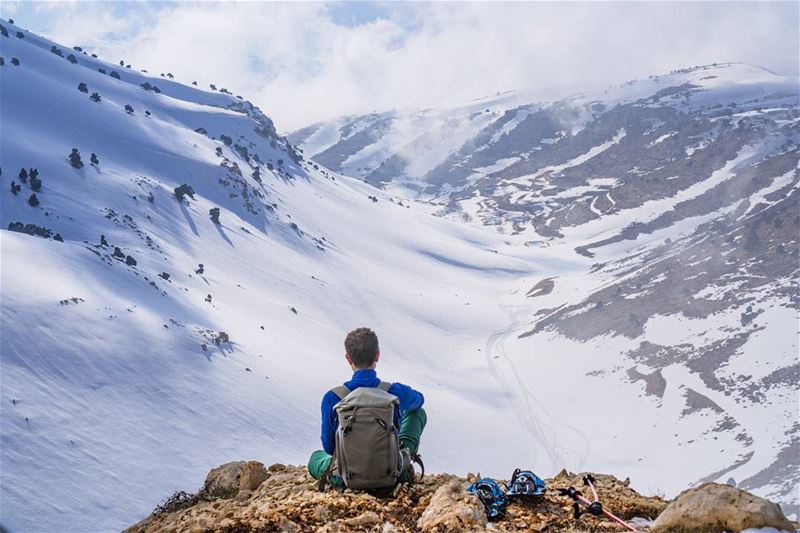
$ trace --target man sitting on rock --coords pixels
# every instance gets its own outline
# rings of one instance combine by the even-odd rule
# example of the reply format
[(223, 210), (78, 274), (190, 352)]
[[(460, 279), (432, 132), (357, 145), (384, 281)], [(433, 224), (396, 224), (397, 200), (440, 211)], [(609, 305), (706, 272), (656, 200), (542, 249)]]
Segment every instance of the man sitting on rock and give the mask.
[[(329, 482), (336, 487), (365, 488), (390, 487), (398, 482), (408, 481), (413, 472), (409, 460), (416, 458), (422, 432), (428, 420), (422, 406), (425, 400), (421, 393), (404, 384), (382, 382), (377, 376), (375, 368), (380, 356), (378, 338), (371, 329), (362, 327), (348, 333), (344, 343), (346, 360), (354, 372), (352, 379), (326, 393), (321, 403), (321, 438), (323, 450), (313, 452), (308, 463), (308, 470), (311, 476), (320, 481), (320, 490)], [(342, 431), (338, 431), (341, 422), (343, 426)]]

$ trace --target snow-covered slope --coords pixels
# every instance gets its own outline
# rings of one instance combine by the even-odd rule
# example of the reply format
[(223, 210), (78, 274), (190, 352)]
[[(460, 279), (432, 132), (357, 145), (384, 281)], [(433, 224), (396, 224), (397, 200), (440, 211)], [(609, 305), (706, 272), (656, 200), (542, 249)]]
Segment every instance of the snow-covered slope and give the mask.
[[(482, 467), (483, 452), (515, 419), (498, 386), (486, 375), (481, 347), (486, 331), (502, 327), (506, 316), (493, 302), (522, 273), (536, 271), (547, 258), (520, 258), (498, 237), (401, 206), (365, 184), (295, 162), (284, 141), (270, 132), (268, 119), (233, 97), (181, 86), (75, 54), (77, 64), (50, 52), (51, 43), (5, 22), (10, 38), (2, 38), (0, 167), (2, 175), (2, 523), (13, 531), (109, 531), (142, 518), (166, 492), (196, 484), (195, 476), (215, 464), (243, 456), (301, 464), (318, 445), (319, 402), (324, 392), (350, 376), (342, 354), (343, 335), (355, 326), (369, 325), (379, 333), (383, 347), (381, 375), (423, 389), (432, 413), (424, 453), (432, 469), (457, 469), (462, 461)], [(37, 168), (42, 183), (37, 206), (30, 206), (31, 184), (17, 177), (21, 168)], [(522, 439), (503, 445), (505, 463), (485, 465), (509, 470), (528, 444)], [(17, 222), (46, 229), (64, 242), (4, 229)], [(449, 444), (465, 425), (464, 412), (476, 428), (454, 454)], [(172, 190), (189, 184), (196, 194), (179, 203)], [(67, 156), (77, 147), (85, 166), (73, 169)], [(212, 223), (208, 210), (220, 207), (220, 225)], [(161, 88), (160, 95), (139, 87), (145, 81)], [(119, 80), (97, 71), (119, 71)], [(89, 164), (90, 153), (98, 154), (99, 165)], [(88, 98), (95, 91), (103, 98), (97, 103)], [(219, 140), (230, 135), (231, 147)]]
[[(231, 95), (182, 85), (98, 60), (3, 22), (8, 37), (0, 36), (0, 182), (2, 282), (0, 523), (14, 531), (108, 531), (145, 516), (165, 493), (198, 485), (197, 473), (232, 459), (302, 463), (318, 445), (319, 401), (325, 390), (349, 377), (340, 346), (347, 330), (369, 324), (382, 339), (381, 376), (413, 385), (425, 393), (430, 419), (421, 449), (430, 470), (506, 476), (516, 466), (528, 466), (548, 476), (563, 467), (629, 474), (637, 486), (671, 494), (704, 477), (747, 479), (755, 491), (791, 504), (785, 488), (797, 486), (786, 439), (797, 434), (792, 360), (795, 326), (779, 298), (797, 299), (767, 283), (738, 289), (769, 292), (773, 307), (747, 314), (762, 371), (755, 372), (752, 352), (736, 352), (725, 372), (756, 398), (730, 396), (684, 359), (630, 361), (634, 337), (594, 330), (579, 321), (594, 294), (676, 258), (675, 249), (604, 244), (603, 266), (568, 238), (552, 238), (547, 246), (522, 246), (523, 239), (446, 217), (430, 216), (431, 206), (400, 198), (302, 159), (259, 109)], [(762, 213), (777, 205), (797, 179), (791, 174), (755, 190), (742, 215), (743, 227), (758, 220), (760, 242), (781, 240), (789, 260), (796, 260), (795, 219), (779, 217), (783, 233), (764, 238)], [(676, 336), (673, 311), (655, 317), (641, 311), (650, 343), (710, 341), (690, 311)], [(739, 307), (769, 300), (748, 295), (739, 306), (716, 306), (710, 320), (738, 331)], [(713, 239), (680, 240), (690, 264)], [(667, 384), (661, 396), (648, 394), (657, 368)], [(724, 248), (742, 239), (720, 240), (719, 263), (733, 256)], [(766, 369), (789, 369), (763, 387)], [(419, 166), (421, 173), (450, 150), (450, 145)], [(74, 169), (68, 156), (77, 148), (84, 166)], [(175, 190), (189, 185), (195, 194), (179, 200)], [(753, 457), (726, 472), (750, 451)], [(38, 168), (39, 190), (29, 174)], [(575, 329), (593, 334), (581, 340)], [(641, 302), (663, 301), (657, 294)]]

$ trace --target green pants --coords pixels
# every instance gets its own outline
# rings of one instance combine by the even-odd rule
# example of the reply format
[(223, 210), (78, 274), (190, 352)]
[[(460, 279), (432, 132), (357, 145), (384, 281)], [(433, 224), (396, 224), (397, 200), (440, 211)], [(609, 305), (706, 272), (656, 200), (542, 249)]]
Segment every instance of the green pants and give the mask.
[[(398, 435), (399, 437), (401, 448), (407, 448), (412, 454), (416, 454), (419, 448), (421, 435), (427, 422), (427, 417), (423, 408), (417, 410), (404, 412), (402, 416)], [(309, 459), (307, 467), (310, 475), (316, 479), (320, 479), (327, 470), (330, 464), (332, 457), (323, 450), (317, 450), (312, 453)], [(331, 476), (330, 481), (332, 485), (339, 487), (343, 486), (342, 480), (337, 476)]]

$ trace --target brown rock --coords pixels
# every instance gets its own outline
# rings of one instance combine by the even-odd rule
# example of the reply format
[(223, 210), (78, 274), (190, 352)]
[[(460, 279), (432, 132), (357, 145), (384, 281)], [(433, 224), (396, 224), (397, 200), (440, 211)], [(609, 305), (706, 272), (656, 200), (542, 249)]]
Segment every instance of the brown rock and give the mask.
[(262, 463), (255, 461), (238, 461), (224, 464), (211, 470), (208, 474), (201, 492), (204, 498), (208, 499), (217, 498), (234, 498), (242, 491), (250, 491), (256, 489), (268, 476), (267, 470)]
[(459, 482), (452, 481), (436, 489), (429, 504), (422, 514), (417, 523), (417, 527), (422, 531), (484, 531), (487, 519), (483, 506), (477, 497), (466, 492)]
[(284, 516), (285, 517), (281, 517), (279, 524), (279, 530), (283, 533), (296, 533), (300, 530), (296, 524)]
[(674, 499), (654, 523), (654, 532), (665, 533), (721, 533), (725, 531), (740, 531), (750, 528), (772, 527), (781, 530), (794, 531), (793, 524), (786, 519), (778, 505), (732, 486), (715, 483), (707, 483), (698, 487), (686, 490)]

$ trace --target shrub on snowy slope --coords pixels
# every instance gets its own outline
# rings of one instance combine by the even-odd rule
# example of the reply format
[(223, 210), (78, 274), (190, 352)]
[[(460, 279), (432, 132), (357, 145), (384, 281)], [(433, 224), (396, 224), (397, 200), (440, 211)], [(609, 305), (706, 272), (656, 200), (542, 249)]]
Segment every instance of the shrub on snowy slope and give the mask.
[(220, 224), (220, 210), (218, 207), (214, 207), (209, 210), (209, 214), (212, 222), (217, 225)]
[(186, 184), (182, 184), (174, 189), (174, 195), (176, 199), (177, 199), (179, 203), (183, 203), (184, 197), (188, 196), (194, 200), (194, 189), (190, 186)]
[(71, 165), (74, 168), (79, 169), (84, 166), (78, 149), (74, 147), (68, 157)]
[(38, 176), (38, 172), (37, 174), (31, 175), (29, 179), (30, 179), (30, 184), (29, 182), (31, 189), (35, 192), (39, 192), (41, 189), (42, 185), (42, 181)]

